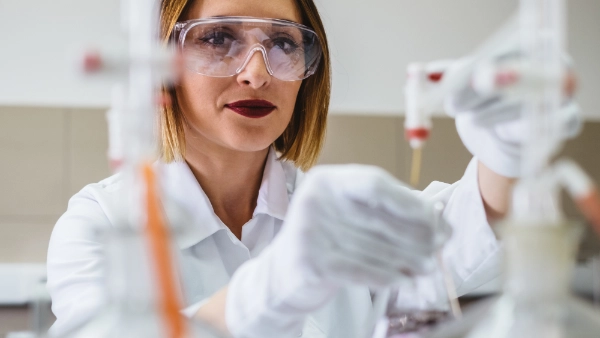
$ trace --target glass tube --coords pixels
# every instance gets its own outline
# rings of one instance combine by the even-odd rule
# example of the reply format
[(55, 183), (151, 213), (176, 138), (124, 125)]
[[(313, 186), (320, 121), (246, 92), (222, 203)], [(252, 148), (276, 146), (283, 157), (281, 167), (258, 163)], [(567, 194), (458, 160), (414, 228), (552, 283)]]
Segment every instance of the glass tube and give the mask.
[[(89, 321), (64, 337), (73, 338), (128, 337), (135, 338), (170, 338), (158, 306), (158, 298), (156, 294), (156, 282), (151, 270), (151, 259), (147, 253), (147, 242), (138, 229), (123, 226), (113, 227), (105, 234), (105, 279), (106, 305)], [(186, 320), (187, 329), (184, 338), (197, 337), (216, 338), (221, 336), (207, 324), (196, 321)]]

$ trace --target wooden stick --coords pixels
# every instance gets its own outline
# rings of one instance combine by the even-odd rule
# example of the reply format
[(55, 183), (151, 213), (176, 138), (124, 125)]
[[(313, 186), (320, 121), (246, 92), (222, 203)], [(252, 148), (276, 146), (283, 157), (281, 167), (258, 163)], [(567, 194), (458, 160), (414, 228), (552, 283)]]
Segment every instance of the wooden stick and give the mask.
[(420, 148), (413, 149), (412, 163), (411, 168), (410, 183), (412, 187), (416, 188), (418, 184), (420, 179), (420, 175), (422, 158), (422, 149)]

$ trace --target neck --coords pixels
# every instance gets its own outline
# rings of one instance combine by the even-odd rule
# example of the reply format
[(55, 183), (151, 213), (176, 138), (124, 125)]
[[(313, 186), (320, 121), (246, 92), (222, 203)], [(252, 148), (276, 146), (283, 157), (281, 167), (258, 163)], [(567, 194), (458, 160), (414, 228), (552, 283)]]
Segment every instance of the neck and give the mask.
[(216, 214), (227, 227), (240, 239), (243, 225), (251, 219), (256, 205), (264, 168), (269, 148), (254, 152), (246, 152), (233, 150), (208, 142), (199, 142), (191, 143), (186, 144), (186, 154), (185, 158), (191, 170), (209, 199)]

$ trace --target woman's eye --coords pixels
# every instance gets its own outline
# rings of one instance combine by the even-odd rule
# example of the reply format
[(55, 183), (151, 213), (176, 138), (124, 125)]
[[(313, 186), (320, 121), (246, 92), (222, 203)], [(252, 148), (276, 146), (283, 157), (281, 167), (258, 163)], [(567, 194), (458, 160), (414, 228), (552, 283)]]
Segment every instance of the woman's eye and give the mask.
[(218, 32), (211, 32), (207, 34), (201, 38), (200, 39), (204, 44), (213, 45), (211, 46), (219, 47), (230, 44), (233, 39), (230, 35), (224, 32), (220, 32), (216, 31)]
[(273, 45), (281, 49), (282, 50), (287, 54), (295, 52), (299, 47), (299, 46), (296, 42), (289, 38), (285, 38), (281, 37), (273, 40)]

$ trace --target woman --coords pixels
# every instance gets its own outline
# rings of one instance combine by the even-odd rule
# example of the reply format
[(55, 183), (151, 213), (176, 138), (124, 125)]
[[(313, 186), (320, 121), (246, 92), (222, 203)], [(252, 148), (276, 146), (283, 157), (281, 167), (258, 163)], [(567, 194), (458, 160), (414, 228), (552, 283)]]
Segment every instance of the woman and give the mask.
[[(182, 256), (182, 283), (187, 302), (186, 314), (208, 320), (237, 337), (353, 337), (362, 330), (372, 306), (368, 287), (388, 285), (405, 275), (429, 270), (435, 253), (448, 236), (447, 225), (436, 223), (431, 201), (441, 200), (447, 205), (444, 214), (454, 233), (444, 252), (461, 294), (496, 276), (497, 242), (486, 220), (503, 216), (511, 179), (496, 172), (474, 158), (461, 181), (451, 186), (437, 182), (419, 194), (412, 192), (382, 170), (365, 166), (334, 166), (315, 169), (304, 178), (301, 170), (307, 170), (316, 162), (323, 140), (330, 90), (330, 64), (327, 39), (313, 0), (162, 0), (161, 11), (162, 37), (176, 42), (187, 54), (186, 67), (179, 84), (170, 90), (174, 106), (161, 114), (162, 150), (161, 168), (167, 193), (192, 215), (194, 231), (187, 237), (178, 241)], [(113, 202), (121, 189), (119, 174), (96, 184), (89, 185), (70, 199), (69, 207), (54, 229), (48, 255), (48, 284), (57, 321), (52, 330), (58, 336), (95, 311), (102, 303), (101, 269), (102, 249), (89, 230), (94, 227), (110, 227), (119, 207)], [(485, 152), (503, 152), (502, 141), (494, 137)], [(491, 130), (474, 125), (480, 138)], [(501, 167), (518, 165), (506, 160)]]

